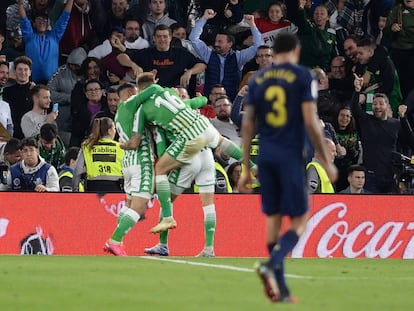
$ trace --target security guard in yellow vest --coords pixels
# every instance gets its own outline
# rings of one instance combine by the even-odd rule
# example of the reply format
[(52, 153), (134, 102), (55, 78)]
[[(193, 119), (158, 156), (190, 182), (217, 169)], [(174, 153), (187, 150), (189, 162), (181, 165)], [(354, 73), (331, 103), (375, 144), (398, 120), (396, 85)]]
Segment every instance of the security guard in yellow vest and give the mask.
[[(63, 159), (64, 165), (60, 167), (59, 178), (59, 186), (61, 192), (72, 192), (73, 190), (72, 186), (73, 176), (73, 172), (78, 154), (79, 154), (80, 147), (70, 147), (66, 152)], [(79, 192), (84, 192), (84, 186), (82, 182), (79, 182)]]
[[(307, 172), (308, 190), (309, 193), (334, 193), (335, 191), (333, 186), (329, 179), (327, 174), (325, 170), (318, 160), (318, 153), (315, 151), (315, 155), (311, 162), (308, 163), (306, 167)], [(327, 145), (329, 151), (331, 156), (331, 160), (333, 163), (336, 156), (336, 147), (332, 140), (325, 138), (324, 140)]]
[(122, 185), (123, 176), (122, 171), (122, 162), (124, 151), (120, 148), (119, 143), (114, 140), (116, 132), (114, 122), (109, 118), (106, 117), (94, 119), (93, 124), (92, 131), (88, 139), (83, 142), (76, 163), (74, 172), (73, 185), (74, 191), (78, 191), (78, 185), (80, 177), (84, 170), (86, 174), (86, 191), (91, 192), (123, 192)]
[[(259, 138), (260, 137), (256, 136), (251, 140), (250, 157), (251, 161), (255, 163), (257, 163), (257, 158), (259, 150)], [(251, 172), (250, 171), (251, 177), (252, 182), (250, 186), (250, 187), (254, 189), (253, 192), (255, 193), (259, 193), (260, 183), (256, 176)], [(245, 171), (245, 168), (243, 164), (242, 165), (242, 173), (246, 172)]]

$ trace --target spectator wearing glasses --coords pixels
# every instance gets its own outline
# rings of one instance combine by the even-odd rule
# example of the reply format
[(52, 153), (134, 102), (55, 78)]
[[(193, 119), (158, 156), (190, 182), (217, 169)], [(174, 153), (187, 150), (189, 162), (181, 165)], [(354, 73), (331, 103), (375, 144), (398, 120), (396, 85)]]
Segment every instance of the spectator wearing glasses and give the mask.
[(218, 131), (221, 135), (226, 137), (239, 146), (241, 145), (241, 139), (238, 134), (237, 127), (232, 121), (230, 117), (231, 110), (232, 104), (229, 98), (225, 95), (216, 99), (214, 105), (214, 109), (216, 114), (216, 118), (211, 118), (210, 121), (213, 125)]
[(215, 84), (212, 88), (208, 98), (208, 102), (205, 106), (200, 109), (200, 113), (208, 118), (212, 118), (216, 117), (216, 113), (214, 108), (214, 104), (217, 98), (226, 95), (226, 91), (223, 85), (219, 84)]
[(258, 47), (254, 60), (253, 60), (248, 63), (255, 62), (256, 66), (256, 70), (249, 71), (245, 73), (244, 74), (241, 82), (239, 88), (241, 88), (245, 85), (247, 85), (248, 79), (258, 70), (264, 69), (273, 63), (273, 50), (272, 48), (265, 45), (262, 45)]
[(82, 102), (75, 106), (72, 106), (72, 127), (71, 146), (80, 146), (81, 142), (88, 137), (90, 132), (91, 122), (97, 113), (103, 110), (107, 110), (107, 103), (102, 83), (98, 79), (93, 79), (86, 82), (84, 91), (86, 97), (86, 101)]

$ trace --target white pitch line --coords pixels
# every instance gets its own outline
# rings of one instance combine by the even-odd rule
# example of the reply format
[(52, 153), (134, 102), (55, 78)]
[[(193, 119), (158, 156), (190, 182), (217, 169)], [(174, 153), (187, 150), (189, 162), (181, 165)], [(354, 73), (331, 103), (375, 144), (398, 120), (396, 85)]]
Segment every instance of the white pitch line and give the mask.
[[(254, 269), (220, 264), (214, 264), (202, 262), (189, 261), (185, 260), (151, 256), (138, 256), (138, 258), (146, 259), (150, 260), (170, 262), (172, 263), (181, 264), (214, 268), (234, 271), (251, 273), (256, 271)], [(297, 279), (310, 279), (347, 281), (359, 280), (357, 281), (377, 279), (372, 277), (358, 276), (311, 276), (291, 274), (285, 274), (286, 277)], [(392, 280), (409, 281), (414, 281), (414, 276), (406, 276), (404, 277), (393, 277)], [(383, 279), (380, 276), (378, 279), (379, 280)]]
[[(250, 273), (255, 272), (255, 270), (250, 268), (246, 268), (234, 266), (219, 264), (213, 264), (201, 262), (197, 262), (177, 259), (172, 259), (159, 257), (149, 256), (140, 256), (140, 258), (159, 261), (165, 261), (180, 264), (184, 264), (198, 266), (208, 267), (222, 269), (242, 272), (246, 272)], [(286, 276), (292, 278), (307, 279), (311, 279), (314, 277), (308, 276), (302, 276), (298, 275), (286, 274)]]

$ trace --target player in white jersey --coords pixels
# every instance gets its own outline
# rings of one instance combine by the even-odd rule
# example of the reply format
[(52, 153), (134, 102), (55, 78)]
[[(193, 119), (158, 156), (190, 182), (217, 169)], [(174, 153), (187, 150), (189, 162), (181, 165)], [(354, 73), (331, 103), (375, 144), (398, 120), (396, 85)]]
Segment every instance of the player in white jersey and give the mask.
[[(104, 247), (105, 250), (117, 256), (126, 256), (126, 252), (123, 248), (122, 243), (124, 237), (131, 228), (144, 216), (148, 202), (153, 194), (154, 184), (153, 168), (154, 166), (154, 156), (151, 146), (150, 136), (147, 130), (145, 130), (138, 148), (127, 150), (125, 152), (122, 164), (122, 169), (124, 177), (124, 188), (126, 195), (126, 205), (119, 211), (117, 226), (111, 237), (106, 243)], [(124, 84), (117, 90), (121, 100), (121, 104), (118, 107), (115, 118), (115, 122), (120, 138), (122, 148), (122, 142), (127, 142), (137, 133), (137, 119), (135, 118), (136, 107), (127, 99), (137, 94), (137, 88), (131, 84)]]
[[(214, 158), (210, 148), (203, 148), (192, 160), (190, 164), (186, 164), (179, 168), (172, 170), (168, 176), (172, 193), (171, 200), (173, 203), (177, 197), (187, 189), (191, 187), (194, 181), (198, 188), (204, 216), (204, 226), (205, 244), (203, 249), (196, 257), (215, 257), (214, 248), (214, 239), (216, 224), (216, 214), (214, 200), (214, 195), (216, 179), (216, 174)], [(160, 238), (159, 243), (152, 247), (143, 249), (147, 254), (165, 256), (169, 256), (168, 239), (168, 230), (160, 232)], [(192, 99), (183, 99), (183, 101), (193, 109), (202, 108), (207, 102), (207, 97), (196, 97)], [(166, 146), (164, 143), (165, 140), (164, 135), (160, 135), (159, 131), (156, 129), (155, 134), (157, 145), (157, 154), (162, 155), (165, 151)], [(160, 213), (160, 221), (163, 219), (162, 213)]]

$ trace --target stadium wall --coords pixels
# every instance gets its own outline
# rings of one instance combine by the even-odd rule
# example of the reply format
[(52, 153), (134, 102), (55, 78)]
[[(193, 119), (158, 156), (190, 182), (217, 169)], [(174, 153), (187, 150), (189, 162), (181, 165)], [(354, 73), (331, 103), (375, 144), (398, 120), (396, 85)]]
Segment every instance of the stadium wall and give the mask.
[[(108, 194), (102, 197), (92, 194), (62, 193), (20, 193), (2, 192), (0, 196), (0, 254), (22, 254), (33, 253), (63, 255), (104, 255), (102, 247), (114, 228), (118, 211), (124, 205), (124, 196), (120, 194)], [(307, 230), (292, 253), (292, 257), (387, 258), (414, 258), (414, 196), (346, 195), (312, 195), (311, 200), (311, 211)], [(228, 257), (267, 257), (264, 231), (265, 219), (260, 210), (260, 197), (256, 195), (230, 194), (232, 195), (216, 195), (217, 225), (215, 243), (216, 255)], [(204, 239), (203, 214), (198, 196), (189, 194), (180, 196), (175, 204), (174, 214), (178, 224), (177, 229), (170, 231), (169, 242), (171, 256), (195, 256), (203, 247)], [(146, 219), (133, 228), (125, 240), (125, 247), (129, 255), (144, 255), (143, 248), (152, 246), (158, 242), (158, 235), (149, 234), (149, 229), (158, 221), (159, 207), (157, 201), (155, 206), (147, 210)]]

